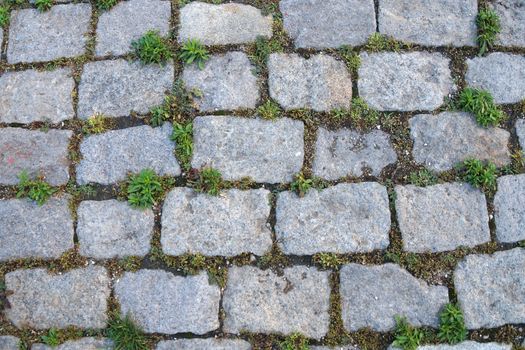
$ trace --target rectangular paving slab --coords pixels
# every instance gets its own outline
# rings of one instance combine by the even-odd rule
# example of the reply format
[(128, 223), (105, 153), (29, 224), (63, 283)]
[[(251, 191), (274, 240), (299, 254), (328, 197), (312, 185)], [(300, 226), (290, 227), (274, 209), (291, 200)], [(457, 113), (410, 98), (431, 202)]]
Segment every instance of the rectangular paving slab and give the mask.
[(494, 214), (496, 225), (496, 239), (500, 242), (516, 242), (521, 240), (525, 240), (525, 174), (519, 175), (511, 175), (498, 178), (497, 192), (494, 198)]
[(156, 350), (205, 350), (251, 350), (252, 348), (249, 342), (239, 339), (224, 339), (210, 338), (208, 339), (183, 339), (162, 341), (157, 344)]

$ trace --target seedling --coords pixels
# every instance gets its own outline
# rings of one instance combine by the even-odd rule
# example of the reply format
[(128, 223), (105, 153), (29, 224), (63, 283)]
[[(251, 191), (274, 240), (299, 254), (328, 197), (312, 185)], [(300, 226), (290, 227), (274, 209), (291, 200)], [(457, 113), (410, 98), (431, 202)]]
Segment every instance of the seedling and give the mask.
[(143, 332), (134, 322), (128, 314), (123, 319), (120, 315), (116, 315), (109, 323), (107, 332), (108, 336), (114, 343), (115, 350), (147, 350), (148, 346), (146, 338)]
[(496, 39), (497, 34), (501, 32), (501, 26), (500, 19), (498, 15), (495, 11), (488, 9), (480, 9), (476, 21), (478, 28), (478, 35), (477, 39), (480, 49), (479, 54), (480, 56), (484, 54), (493, 46)]
[(460, 95), (459, 102), (459, 107), (465, 111), (473, 113), (477, 121), (481, 126), (485, 127), (498, 125), (505, 117), (505, 115), (501, 109), (495, 104), (493, 98), (489, 92), (474, 88), (465, 88)]
[(440, 315), (440, 324), (438, 336), (439, 340), (451, 344), (456, 344), (461, 342), (465, 340), (467, 336), (467, 331), (465, 326), (462, 312), (458, 306), (450, 303), (445, 306)]
[(308, 340), (306, 337), (299, 333), (294, 333), (290, 335), (284, 340), (284, 341), (280, 343), (280, 349), (283, 350), (308, 350), (309, 348), (308, 344)]
[(106, 131), (112, 127), (113, 123), (111, 120), (103, 115), (98, 114), (88, 118), (84, 123), (82, 127), (82, 132), (87, 135), (92, 134), (97, 134), (102, 133)]
[(281, 113), (281, 109), (280, 109), (279, 105), (271, 100), (267, 100), (266, 102), (257, 108), (257, 111), (258, 115), (264, 119), (273, 120), (277, 119)]
[(409, 175), (409, 179), (408, 179), (410, 183), (417, 186), (424, 187), (434, 185), (438, 183), (438, 179), (435, 174), (430, 171), (426, 169), (425, 169), (414, 172), (413, 172)]
[(53, 1), (51, 0), (35, 0), (35, 5), (40, 12), (44, 12), (50, 10), (53, 4)]
[(161, 37), (158, 31), (150, 30), (139, 39), (132, 42), (132, 47), (135, 51), (135, 55), (137, 56), (139, 60), (146, 64), (163, 64), (172, 57), (172, 55), (167, 44), (166, 45), (165, 39)]
[(193, 151), (193, 126), (191, 122), (184, 125), (177, 123), (173, 124), (173, 130), (171, 138), (176, 144), (176, 153), (177, 157), (186, 170), (189, 170), (190, 166), (190, 163)]
[(41, 179), (35, 180), (31, 180), (28, 175), (26, 171), (22, 171), (19, 175), (19, 181), (18, 185), (17, 198), (27, 197), (36, 202), (41, 206), (57, 191)]
[(325, 269), (338, 269), (339, 267), (347, 262), (347, 259), (341, 257), (336, 254), (332, 253), (318, 253), (313, 256), (313, 261)]
[(493, 193), (496, 191), (497, 181), (497, 169), (495, 164), (489, 162), (485, 163), (479, 160), (475, 159), (469, 159), (464, 161), (461, 167), (464, 169), (464, 173), (463, 177), (465, 181), (469, 183), (475, 187), (479, 188), (489, 193)]
[(396, 316), (396, 322), (395, 339), (392, 346), (399, 348), (403, 350), (416, 350), (424, 336), (424, 332), (410, 325), (405, 317)]
[(127, 190), (128, 198), (128, 202), (132, 207), (144, 209), (151, 207), (156, 203), (163, 191), (161, 180), (152, 169), (144, 169), (139, 174), (131, 175), (128, 181)]
[(208, 167), (202, 169), (198, 172), (198, 176), (197, 180), (192, 182), (194, 187), (197, 192), (207, 193), (209, 195), (216, 196), (220, 194), (220, 191), (223, 185), (221, 173), (218, 170)]
[(96, 3), (97, 8), (101, 10), (106, 11), (110, 9), (118, 3), (118, 0), (97, 0)]
[(159, 126), (168, 120), (180, 121), (184, 119), (186, 115), (192, 113), (194, 109), (193, 106), (193, 96), (198, 94), (194, 91), (190, 92), (186, 90), (182, 80), (177, 80), (174, 84), (171, 94), (165, 97), (163, 104), (152, 109), (150, 123), (153, 126)]
[(191, 39), (185, 42), (180, 51), (179, 57), (185, 64), (189, 65), (195, 63), (200, 70), (204, 69), (205, 63), (209, 58), (208, 52), (204, 46), (199, 40), (195, 39)]
[(54, 347), (58, 346), (60, 344), (59, 335), (57, 330), (53, 328), (51, 328), (46, 335), (42, 335), (41, 338), (42, 342), (49, 346)]
[(359, 53), (354, 52), (352, 48), (353, 47), (348, 46), (344, 45), (346, 46), (342, 46), (339, 50), (339, 53), (344, 60), (348, 68), (351, 72), (357, 72), (361, 64), (361, 60), (358, 54)]
[(313, 186), (313, 180), (305, 177), (303, 173), (301, 172), (295, 176), (295, 180), (291, 183), (291, 190), (296, 192), (300, 197), (304, 197), (304, 196)]

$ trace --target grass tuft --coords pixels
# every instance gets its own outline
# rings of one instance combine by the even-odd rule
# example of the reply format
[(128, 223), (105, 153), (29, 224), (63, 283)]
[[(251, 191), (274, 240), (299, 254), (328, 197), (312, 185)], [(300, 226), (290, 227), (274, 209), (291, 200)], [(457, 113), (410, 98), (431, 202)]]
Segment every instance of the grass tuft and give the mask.
[(172, 91), (170, 95), (166, 96), (162, 105), (152, 108), (150, 112), (151, 116), (149, 123), (153, 126), (161, 126), (166, 121), (171, 120), (175, 122), (181, 122), (186, 119), (186, 117), (194, 111), (193, 97), (197, 93), (187, 91), (182, 80), (179, 79), (174, 83)]
[(291, 190), (296, 192), (300, 197), (304, 197), (304, 196), (313, 186), (313, 179), (308, 178), (307, 179), (301, 171), (300, 173), (299, 173), (295, 176), (295, 180), (291, 183)]
[(45, 344), (49, 346), (54, 347), (58, 346), (60, 343), (58, 331), (54, 328), (50, 328), (52, 329), (49, 329), (47, 334), (41, 336), (41, 341)]
[(498, 15), (495, 11), (488, 9), (480, 9), (476, 19), (476, 23), (478, 27), (478, 35), (477, 39), (480, 50), (479, 51), (480, 56), (484, 54), (493, 46), (496, 39), (497, 34), (501, 32), (501, 26), (500, 19)]
[(405, 317), (396, 316), (396, 320), (395, 339), (392, 346), (399, 348), (403, 350), (416, 350), (424, 336), (424, 332), (410, 325)]
[(161, 180), (159, 176), (151, 169), (144, 169), (138, 174), (130, 175), (127, 186), (128, 203), (133, 207), (143, 209), (149, 208), (156, 204), (163, 191)]
[(111, 119), (100, 114), (98, 114), (88, 118), (83, 124), (82, 129), (83, 134), (87, 135), (92, 134), (97, 134), (102, 133), (113, 127), (114, 123)]
[(29, 176), (26, 171), (23, 171), (18, 175), (19, 181), (17, 188), (17, 198), (27, 197), (36, 202), (40, 206), (44, 204), (57, 190), (53, 188), (48, 184), (41, 179), (33, 180), (29, 179)]
[(170, 51), (165, 39), (161, 37), (158, 31), (150, 30), (139, 39), (132, 42), (132, 47), (135, 51), (135, 54), (139, 60), (145, 64), (163, 64), (172, 57), (172, 53)]
[(218, 196), (223, 186), (222, 176), (219, 171), (210, 167), (206, 167), (197, 172), (197, 179), (193, 181), (189, 181), (197, 192), (206, 193), (213, 196)]
[(463, 170), (463, 179), (475, 187), (479, 188), (489, 194), (496, 192), (497, 182), (497, 170), (496, 165), (490, 162), (486, 163), (476, 159), (468, 159), (463, 162), (460, 166)]
[(293, 333), (286, 337), (284, 341), (279, 344), (281, 350), (308, 350), (309, 348), (308, 343), (308, 339), (303, 335), (299, 333)]
[(466, 340), (467, 336), (467, 331), (465, 326), (462, 312), (458, 306), (454, 304), (448, 303), (444, 308), (440, 314), (440, 325), (438, 335), (438, 339), (443, 342), (451, 344), (456, 344)]
[(476, 120), (481, 126), (485, 127), (498, 125), (505, 117), (504, 113), (494, 102), (493, 98), (489, 92), (474, 88), (466, 88), (461, 93), (459, 99), (459, 104), (460, 108), (475, 115)]
[(147, 350), (148, 346), (146, 338), (143, 332), (134, 322), (128, 314), (123, 319), (120, 315), (116, 315), (108, 324), (107, 335), (114, 343), (115, 350)]
[(266, 102), (257, 108), (257, 114), (264, 119), (270, 120), (274, 120), (278, 118), (280, 115), (282, 111), (278, 104), (271, 100), (267, 100)]
[(349, 261), (345, 258), (340, 256), (334, 253), (328, 253), (324, 252), (326, 253), (318, 253), (313, 256), (313, 262), (318, 265), (322, 267), (324, 269), (338, 269), (344, 264), (348, 262)]
[(106, 11), (110, 9), (118, 3), (118, 0), (96, 0), (96, 5), (99, 10), (101, 10)]
[(393, 51), (397, 52), (400, 50), (401, 46), (399, 42), (390, 37), (376, 32), (371, 35), (368, 40), (365, 46), (365, 50), (372, 52), (389, 51)]
[(358, 70), (361, 64), (361, 58), (360, 58), (358, 53), (353, 51), (352, 47), (346, 45), (339, 48), (339, 53), (344, 60), (349, 70), (354, 73), (357, 74), (357, 70)]
[(185, 170), (189, 170), (191, 166), (191, 159), (193, 152), (193, 124), (190, 122), (185, 125), (178, 123), (174, 123), (171, 138), (176, 144), (176, 155)]
[(409, 175), (409, 176), (408, 180), (410, 184), (415, 185), (421, 187), (431, 186), (436, 184), (438, 183), (438, 179), (436, 175), (432, 172), (426, 169), (425, 169), (413, 172)]
[(200, 70), (204, 69), (205, 63), (209, 58), (209, 55), (207, 50), (203, 44), (199, 40), (195, 39), (190, 39), (185, 42), (181, 48), (180, 52), (179, 57), (185, 64), (189, 65), (195, 63)]
[(35, 0), (35, 5), (40, 12), (44, 12), (50, 10), (53, 5), (53, 0)]
[(250, 51), (249, 58), (254, 64), (257, 68), (257, 72), (259, 73), (264, 70), (264, 67), (266, 67), (267, 61), (270, 54), (279, 52), (283, 52), (283, 47), (281, 43), (277, 40), (273, 39), (269, 39), (262, 37), (257, 37), (255, 43)]
[(8, 7), (6, 6), (0, 6), (0, 27), (5, 27), (9, 23), (10, 17), (10, 12)]

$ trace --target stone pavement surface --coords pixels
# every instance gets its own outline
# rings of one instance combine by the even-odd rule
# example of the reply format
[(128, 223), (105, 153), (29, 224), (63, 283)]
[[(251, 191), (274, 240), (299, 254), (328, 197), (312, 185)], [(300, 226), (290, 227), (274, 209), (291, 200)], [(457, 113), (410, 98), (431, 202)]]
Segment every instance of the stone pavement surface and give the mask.
[[(126, 349), (109, 329), (119, 317), (129, 316), (148, 342), (137, 350), (202, 350), (297, 349), (286, 342), (302, 335), (313, 350), (392, 350), (397, 316), (416, 327), (427, 327), (437, 334), (443, 307), (452, 302), (461, 309), (468, 335), (456, 345), (424, 341), (417, 350), (513, 350), (525, 348), (525, 6), (524, 0), (54, 0), (48, 10), (40, 9), (42, 0), (0, 1), (0, 350), (93, 350)], [(478, 124), (479, 115), (465, 111), (460, 94), (468, 87), (485, 90), (505, 117), (489, 127)], [(162, 64), (141, 62), (134, 43), (153, 30), (171, 53)], [(491, 8), (499, 18), (501, 27), (487, 53), (479, 54), (480, 12)], [(461, 164), (474, 159), (495, 165), (494, 176), (479, 169), (477, 188)], [(203, 66), (182, 60), (181, 51), (198, 42), (206, 53)], [(134, 190), (147, 202), (144, 208), (133, 207), (127, 200)], [(32, 189), (19, 187), (20, 175), (27, 173)], [(27, 198), (47, 195), (42, 204)], [(160, 177), (146, 177), (148, 168)], [(49, 338), (56, 332), (60, 345)], [(151, 41), (147, 48), (157, 52)]]

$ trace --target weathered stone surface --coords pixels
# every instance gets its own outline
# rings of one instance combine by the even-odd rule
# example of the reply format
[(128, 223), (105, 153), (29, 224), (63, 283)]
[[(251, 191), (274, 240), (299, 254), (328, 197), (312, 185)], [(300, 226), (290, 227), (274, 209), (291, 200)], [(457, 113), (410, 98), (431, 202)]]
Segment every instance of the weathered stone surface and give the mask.
[(521, 240), (525, 240), (525, 174), (513, 176), (506, 176), (498, 178), (498, 190), (494, 198), (496, 231), (496, 237), (499, 242), (516, 242)]
[(346, 253), (355, 252), (368, 252), (378, 249), (385, 249), (389, 246), (390, 217), (389, 205), (387, 192), (385, 187), (377, 183), (368, 182), (356, 184), (339, 184), (321, 191), (311, 190), (302, 198), (292, 192), (281, 192), (277, 198), (276, 220), (275, 229), (278, 243), (285, 254), (302, 255), (310, 255), (320, 252)]
[(219, 339), (212, 338), (208, 339), (184, 339), (164, 341), (159, 342), (155, 350), (201, 350), (205, 349), (214, 350), (250, 350), (251, 346), (249, 342), (239, 339)]
[(309, 338), (319, 339), (327, 333), (329, 322), (329, 297), (330, 293), (329, 272), (303, 266), (296, 266), (284, 269), (282, 277), (269, 270), (263, 270), (250, 266), (234, 267), (229, 269), (228, 280), (223, 299), (223, 305), (225, 313), (224, 328), (226, 332), (237, 333), (243, 330), (256, 333), (278, 333), (287, 334), (299, 332)]
[(493, 97), (495, 102), (503, 104), (508, 103), (515, 103), (519, 102), (525, 98), (525, 57), (522, 55), (496, 52), (484, 57), (477, 57), (467, 60), (468, 67), (465, 78), (468, 85), (490, 92)]
[(410, 185), (406, 186), (396, 186), (396, 211), (403, 242), (403, 247), (406, 251), (422, 253), (427, 252), (436, 252), (453, 250), (460, 246), (472, 247), (490, 241), (489, 220), (485, 196), (481, 191), (463, 183), (449, 183), (430, 186), (424, 188)]
[(44, 176), (46, 182), (54, 186), (65, 184), (69, 179), (69, 173), (68, 169), (69, 165), (68, 153), (69, 139), (72, 135), (72, 132), (68, 130), (50, 130), (46, 132), (34, 131), (18, 128), (8, 128), (0, 128), (0, 183), (6, 185), (16, 185), (19, 181), (18, 176), (22, 171), (26, 171), (30, 177)]
[(53, 347), (43, 344), (34, 344), (31, 348), (31, 350), (113, 350), (113, 343), (111, 340), (103, 338), (94, 338), (90, 337), (88, 338), (82, 338), (78, 340), (73, 340), (65, 342), (58, 346)]
[(198, 275), (184, 277), (176, 276), (171, 273), (160, 270), (141, 270), (135, 273), (128, 272), (115, 284), (115, 294), (121, 306), (122, 315), (129, 313), (144, 331), (150, 333), (161, 333), (172, 334), (184, 332), (189, 332), (197, 334), (204, 334), (219, 328), (219, 307), (220, 291), (218, 286), (209, 284), (207, 275), (204, 271)]
[(506, 130), (498, 128), (484, 128), (478, 125), (471, 114), (458, 112), (444, 112), (437, 115), (429, 115), (423, 114), (415, 116), (409, 120), (411, 138), (414, 142), (412, 153), (415, 161), (434, 171), (443, 171), (451, 169), (459, 163), (467, 159), (472, 158), (494, 162), (498, 167), (510, 163), (510, 158), (507, 146), (510, 136)]
[(476, 0), (393, 0), (379, 0), (379, 32), (404, 42), (430, 46), (476, 46), (477, 29), (476, 20), (478, 9)]
[(39, 72), (35, 70), (29, 70), (18, 72), (7, 72), (0, 77), (0, 122), (7, 123), (30, 123), (36, 121), (47, 121), (53, 123), (57, 123), (74, 117), (73, 102), (72, 94), (74, 86), (74, 81), (71, 75), (71, 70), (63, 68), (52, 71)]
[[(426, 345), (417, 347), (417, 350), (511, 350), (512, 345), (501, 344), (497, 343), (480, 343), (472, 341), (465, 341), (455, 345), (442, 344), (436, 345)], [(395, 350), (400, 348), (391, 345), (387, 350)]]
[(337, 48), (343, 45), (357, 46), (365, 43), (371, 34), (375, 33), (376, 23), (374, 4), (373, 0), (281, 0), (279, 5), (283, 18), (284, 29), (294, 41), (296, 48)]
[(144, 169), (149, 168), (161, 175), (171, 175), (176, 176), (180, 175), (181, 170), (174, 153), (175, 144), (170, 139), (172, 128), (171, 124), (166, 123), (160, 128), (152, 128), (148, 126), (142, 126), (110, 131), (102, 134), (89, 136), (80, 144), (80, 150), (83, 158), (77, 168), (77, 181), (81, 184), (91, 183), (112, 184), (125, 179), (128, 173), (137, 173)]
[(50, 61), (63, 57), (71, 57), (83, 55), (88, 38), (87, 36), (91, 19), (91, 5), (86, 3), (77, 4), (57, 5), (52, 7), (49, 11), (41, 12), (36, 9), (25, 9), (12, 11), (9, 33), (9, 43), (7, 49), (7, 59), (9, 63)]
[(6, 289), (13, 292), (7, 297), (11, 307), (4, 310), (8, 319), (18, 328), (28, 327), (37, 329), (58, 328), (65, 328), (71, 326), (83, 328), (104, 328), (107, 320), (107, 299), (110, 293), (109, 278), (105, 268), (96, 266), (91, 266), (86, 268), (72, 270), (60, 275), (52, 275), (42, 268), (34, 269), (18, 270), (8, 273), (5, 277)]
[(173, 64), (169, 63), (163, 66), (155, 65), (144, 65), (139, 62), (129, 62), (122, 59), (104, 61), (90, 62), (84, 66), (79, 87), (79, 94), (78, 113), (79, 117), (85, 119), (95, 114), (99, 113), (109, 116), (128, 116), (132, 111), (141, 114), (148, 113), (151, 107), (161, 104), (165, 96), (165, 92), (172, 88), (174, 72)]
[(263, 16), (260, 10), (252, 6), (234, 3), (229, 3), (217, 5), (200, 2), (192, 2), (185, 6), (180, 11), (180, 24), (178, 38), (179, 42), (184, 42), (190, 39), (196, 39), (205, 45), (218, 45), (237, 44), (253, 42), (259, 36), (270, 38), (272, 35), (272, 19), (271, 15)]
[(210, 196), (206, 194), (199, 194), (188, 188), (175, 188), (168, 195), (163, 206), (161, 243), (164, 253), (172, 255), (182, 255), (187, 252), (194, 253), (199, 253), (209, 256), (233, 256), (248, 252), (263, 256), (272, 246), (272, 236), (267, 221), (270, 214), (269, 191), (264, 189), (244, 191), (234, 189), (224, 192), (219, 196)]
[(436, 109), (443, 104), (445, 98), (456, 89), (452, 79), (449, 64), (450, 60), (439, 53), (416, 52), (408, 53), (402, 53), (386, 52), (369, 54), (365, 52), (360, 55), (362, 64), (359, 69), (359, 76), (358, 87), (360, 95), (372, 108), (383, 111), (399, 111), (432, 110)]
[(0, 336), (0, 349), (7, 350), (19, 350), (19, 344), (20, 340), (17, 338), (13, 336)]
[(149, 251), (151, 238), (153, 234), (154, 215), (151, 209), (140, 210), (130, 207), (127, 202), (120, 202), (116, 200), (108, 200), (104, 201), (82, 201), (78, 208), (78, 220), (77, 233), (80, 245), (79, 251), (81, 255), (101, 259), (130, 256), (145, 256)]
[(244, 177), (249, 177), (257, 182), (266, 183), (293, 182), (293, 176), (302, 169), (304, 154), (304, 126), (302, 122), (286, 118), (270, 121), (259, 119), (240, 118), (228, 116), (207, 116), (196, 118), (193, 123), (194, 139), (194, 150), (192, 164), (194, 168), (209, 166), (218, 169), (225, 180), (238, 180)]
[(468, 329), (493, 328), (506, 324), (525, 323), (525, 248), (516, 248), (511, 250), (497, 252), (491, 255), (468, 255), (463, 261), (458, 264), (454, 273), (454, 284), (460, 306), (463, 312), (465, 324)]
[[(525, 150), (525, 119), (518, 119), (516, 122), (515, 129), (516, 127), (516, 133), (518, 137), (521, 149), (524, 150)], [(525, 115), (523, 116), (524, 118), (525, 116)]]
[(171, 6), (169, 1), (161, 0), (130, 0), (120, 2), (108, 11), (101, 14), (98, 21), (97, 30), (97, 43), (95, 52), (97, 56), (114, 55), (122, 55), (132, 51), (131, 45), (133, 41), (137, 40), (150, 30), (158, 31), (160, 35), (164, 36), (168, 34), (171, 11)]
[(340, 289), (342, 304), (342, 316), (344, 325), (347, 330), (354, 331), (368, 327), (374, 330), (382, 332), (392, 330), (395, 325), (395, 315), (406, 317), (409, 323), (415, 326), (438, 326), (440, 309), (448, 302), (448, 289), (443, 286), (432, 286), (423, 281), (416, 278), (396, 264), (386, 264), (378, 266), (368, 266), (356, 264), (348, 264), (341, 269), (340, 282)]
[(496, 11), (500, 18), (501, 26), (501, 31), (497, 36), (496, 43), (499, 45), (515, 47), (525, 47), (525, 11), (522, 10), (524, 5), (523, 0), (496, 0), (487, 4), (492, 9)]
[(296, 54), (271, 54), (268, 61), (270, 96), (287, 110), (292, 109), (306, 108), (318, 111), (328, 111), (338, 108), (349, 108), (352, 97), (352, 87), (351, 76), (344, 63), (336, 60), (332, 57), (323, 54), (315, 55), (308, 59), (303, 58)]
[(74, 234), (73, 223), (69, 209), (67, 196), (50, 198), (42, 207), (27, 199), (18, 199), (0, 200), (0, 237), (0, 260), (6, 260), (22, 258), (59, 258), (62, 253), (73, 248), (74, 244), (73, 238)]
[(343, 177), (350, 176), (361, 177), (367, 170), (371, 175), (378, 176), (387, 165), (397, 162), (397, 156), (391, 144), (389, 135), (382, 131), (378, 130), (374, 130), (366, 134), (362, 134), (356, 131), (346, 129), (342, 129), (335, 131), (331, 131), (320, 127), (317, 131), (317, 138), (315, 152), (315, 157), (313, 163), (313, 175), (329, 180), (336, 180)]
[(201, 96), (197, 97), (194, 101), (198, 109), (202, 111), (249, 109), (254, 109), (260, 96), (257, 77), (253, 74), (254, 68), (245, 53), (239, 52), (231, 52), (224, 54), (211, 56), (202, 70), (195, 64), (185, 66), (182, 76), (185, 85), (188, 90), (197, 89)]

